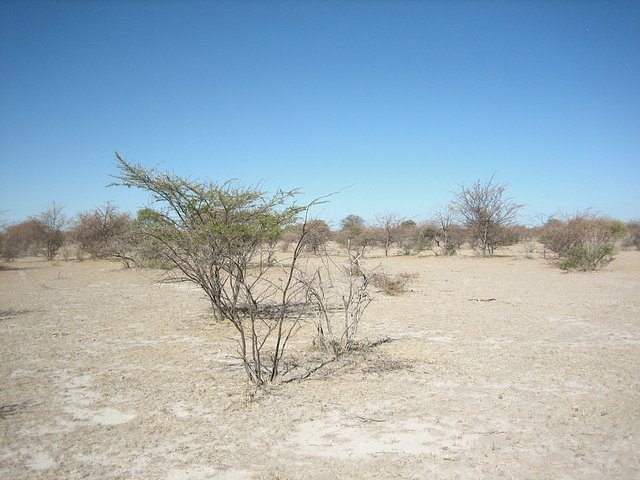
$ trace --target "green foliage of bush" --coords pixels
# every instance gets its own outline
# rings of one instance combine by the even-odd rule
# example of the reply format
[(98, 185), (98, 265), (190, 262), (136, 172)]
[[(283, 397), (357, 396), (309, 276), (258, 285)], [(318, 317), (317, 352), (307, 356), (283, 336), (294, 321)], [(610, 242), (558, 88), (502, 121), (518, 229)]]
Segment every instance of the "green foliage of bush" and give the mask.
[(599, 269), (611, 262), (616, 254), (615, 242), (623, 238), (627, 230), (626, 225), (620, 221), (597, 217), (588, 213), (578, 213), (564, 221), (556, 219), (551, 219), (544, 225), (541, 239), (546, 248), (556, 253), (561, 260), (559, 266), (564, 270), (579, 270), (586, 271)]
[(579, 270), (583, 271), (596, 270), (608, 264), (613, 260), (615, 252), (615, 248), (613, 244), (609, 243), (602, 244), (570, 247), (565, 257), (560, 264), (560, 268), (564, 270)]
[[(282, 358), (289, 339), (298, 329), (303, 317), (312, 307), (309, 295), (310, 285), (297, 265), (304, 244), (309, 210), (319, 199), (306, 206), (296, 205), (294, 198), (298, 191), (279, 191), (272, 196), (256, 188), (241, 187), (234, 180), (223, 183), (193, 181), (130, 163), (116, 154), (120, 174), (115, 185), (137, 188), (149, 192), (157, 208), (142, 209), (134, 223), (137, 236), (146, 242), (147, 251), (155, 249), (154, 258), (172, 263), (175, 280), (191, 282), (201, 287), (209, 299), (216, 318), (230, 323), (237, 331), (238, 352), (249, 381), (259, 386), (278, 377)], [(282, 230), (295, 224), (300, 216), (304, 217), (301, 234), (288, 260), (277, 264), (272, 260), (273, 250)]]
[(375, 244), (377, 237), (375, 229), (367, 227), (363, 219), (356, 215), (349, 215), (340, 222), (340, 229), (335, 236), (335, 240), (348, 250), (352, 249), (362, 255), (368, 247)]

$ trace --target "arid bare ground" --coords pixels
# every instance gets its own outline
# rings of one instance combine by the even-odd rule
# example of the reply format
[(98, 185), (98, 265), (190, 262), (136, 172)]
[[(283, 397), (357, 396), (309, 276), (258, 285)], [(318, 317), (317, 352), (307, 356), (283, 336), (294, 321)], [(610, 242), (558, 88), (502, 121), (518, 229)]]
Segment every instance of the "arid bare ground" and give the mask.
[[(212, 321), (208, 303), (196, 288), (186, 284), (158, 284), (159, 271), (124, 269), (119, 263), (19, 261), (0, 271), (0, 478), (226, 479), (445, 478), (593, 479), (640, 478), (640, 252), (623, 252), (604, 272), (564, 274), (545, 260), (511, 256), (486, 259), (417, 257), (368, 258), (367, 266), (381, 265), (387, 273), (417, 273), (408, 293), (394, 298), (376, 292), (361, 329), (361, 336), (374, 340), (388, 336), (394, 340), (326, 366), (303, 381), (279, 384), (249, 399), (230, 326)], [(289, 350), (299, 363), (314, 362), (310, 331), (302, 330)]]

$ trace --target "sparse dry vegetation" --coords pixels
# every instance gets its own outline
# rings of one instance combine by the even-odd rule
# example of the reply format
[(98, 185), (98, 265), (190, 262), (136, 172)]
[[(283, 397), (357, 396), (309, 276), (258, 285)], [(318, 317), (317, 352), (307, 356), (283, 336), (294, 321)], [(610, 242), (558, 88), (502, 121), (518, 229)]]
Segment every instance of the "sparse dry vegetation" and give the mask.
[(125, 213), (120, 213), (114, 205), (108, 203), (91, 211), (79, 214), (72, 231), (72, 237), (77, 244), (81, 254), (87, 254), (93, 258), (126, 257), (132, 245), (131, 230), (131, 221), (129, 215)]
[(64, 229), (68, 222), (63, 212), (63, 208), (53, 203), (52, 207), (31, 218), (18, 224), (5, 227), (0, 240), (0, 248), (2, 257), (7, 261), (26, 255), (43, 255), (48, 261), (52, 261), (64, 242)]
[(397, 243), (401, 235), (403, 223), (406, 220), (397, 214), (392, 212), (376, 215), (376, 231), (378, 239), (378, 243), (382, 246), (385, 256), (389, 256), (389, 251), (392, 246)]
[(401, 273), (393, 275), (382, 272), (376, 272), (371, 274), (371, 283), (377, 288), (381, 290), (384, 294), (394, 296), (400, 295), (406, 292), (406, 287), (412, 280), (416, 278), (415, 274)]
[(452, 202), (451, 208), (462, 220), (468, 232), (468, 240), (471, 246), (483, 256), (492, 255), (497, 247), (514, 244), (514, 237), (510, 235), (509, 228), (515, 226), (517, 213), (523, 207), (511, 198), (504, 196), (506, 189), (504, 185), (494, 183), (493, 177), (485, 182), (477, 181), (470, 186), (462, 186)]
[(624, 248), (631, 249), (635, 248), (636, 250), (640, 250), (640, 221), (636, 220), (627, 223), (627, 232), (623, 240), (622, 245)]
[(335, 358), (363, 345), (357, 341), (357, 334), (366, 309), (372, 301), (369, 291), (371, 276), (363, 271), (360, 265), (361, 255), (348, 248), (346, 260), (346, 264), (338, 264), (328, 255), (323, 256), (321, 266), (315, 269), (311, 275), (303, 275), (307, 288), (308, 301), (313, 305), (314, 314), (312, 318), (316, 328), (316, 335), (313, 341), (314, 345)]
[(498, 0), (0, 0), (0, 480), (640, 480), (640, 0)]

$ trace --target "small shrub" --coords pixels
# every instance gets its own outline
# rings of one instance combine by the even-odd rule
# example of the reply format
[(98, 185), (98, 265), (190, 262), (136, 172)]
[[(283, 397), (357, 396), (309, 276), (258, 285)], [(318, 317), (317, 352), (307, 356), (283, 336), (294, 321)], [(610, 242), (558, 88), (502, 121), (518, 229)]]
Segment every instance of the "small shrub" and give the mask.
[(569, 249), (565, 257), (560, 264), (560, 268), (564, 270), (579, 270), (586, 271), (599, 269), (612, 261), (614, 257), (615, 251), (613, 244), (609, 243), (581, 246), (574, 246)]
[(530, 259), (533, 258), (533, 255), (536, 251), (537, 246), (536, 245), (535, 241), (531, 240), (528, 240), (524, 242), (523, 247), (523, 251), (526, 257)]
[(628, 249), (635, 248), (636, 250), (640, 250), (640, 221), (638, 220), (628, 222), (627, 227), (627, 232), (623, 240), (622, 245), (623, 247)]
[(400, 295), (406, 292), (406, 287), (409, 282), (417, 276), (414, 274), (403, 273), (396, 275), (390, 275), (382, 272), (371, 274), (371, 283), (377, 288), (387, 295), (394, 296)]
[(129, 215), (125, 213), (119, 213), (117, 207), (108, 203), (91, 211), (79, 214), (73, 232), (74, 237), (81, 251), (94, 258), (122, 257), (129, 248), (131, 223)]
[(38, 220), (30, 219), (17, 224), (7, 227), (3, 233), (0, 244), (0, 253), (5, 261), (10, 261), (25, 255), (36, 255), (40, 250), (43, 244), (43, 239), (45, 235), (45, 231), (43, 226)]
[[(364, 313), (372, 299), (368, 292), (370, 284), (371, 277), (363, 271), (359, 261), (362, 256), (350, 249), (347, 252), (347, 263), (343, 265), (338, 265), (327, 256), (321, 256), (322, 266), (315, 270), (311, 276), (301, 273), (301, 278), (306, 287), (308, 300), (312, 304), (314, 313), (312, 320), (316, 326), (317, 334), (313, 341), (313, 345), (336, 358), (341, 355), (361, 348), (364, 344), (356, 339), (360, 322), (363, 318)], [(330, 272), (338, 266), (339, 276), (335, 276)]]
[(283, 229), (279, 238), (282, 251), (286, 252), (292, 244), (296, 244), (304, 233), (303, 245), (306, 250), (314, 254), (320, 254), (326, 244), (331, 238), (332, 233), (330, 227), (322, 220), (310, 220), (304, 225), (300, 224), (288, 226)]
[(612, 261), (615, 254), (615, 242), (623, 237), (626, 232), (626, 226), (620, 221), (601, 218), (596, 217), (587, 213), (579, 213), (565, 221), (554, 219), (549, 220), (543, 229), (542, 240), (546, 248), (556, 253), (561, 260), (559, 266), (565, 270), (581, 270), (585, 271), (599, 269)]

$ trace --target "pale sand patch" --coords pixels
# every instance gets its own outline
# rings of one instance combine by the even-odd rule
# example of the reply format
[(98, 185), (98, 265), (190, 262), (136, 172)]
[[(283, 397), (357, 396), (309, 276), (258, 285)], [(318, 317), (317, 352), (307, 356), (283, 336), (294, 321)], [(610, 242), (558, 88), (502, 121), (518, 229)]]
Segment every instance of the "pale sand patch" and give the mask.
[(105, 408), (96, 412), (91, 418), (91, 422), (98, 424), (105, 425), (118, 425), (129, 422), (136, 416), (135, 414), (122, 412), (114, 408)]
[(47, 470), (55, 465), (55, 461), (49, 454), (38, 448), (34, 448), (28, 452), (29, 458), (25, 465), (29, 469), (38, 471), (43, 470)]

